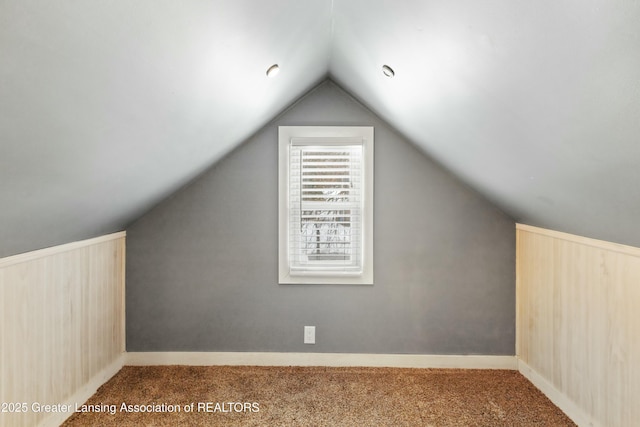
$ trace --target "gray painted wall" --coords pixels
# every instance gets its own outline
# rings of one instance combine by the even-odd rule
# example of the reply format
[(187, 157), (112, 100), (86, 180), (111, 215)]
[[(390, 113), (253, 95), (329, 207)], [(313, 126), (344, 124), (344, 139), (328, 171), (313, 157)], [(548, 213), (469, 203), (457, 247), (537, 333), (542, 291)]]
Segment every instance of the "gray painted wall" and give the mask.
[[(515, 334), (515, 222), (424, 155), (332, 82), (323, 83), (186, 188), (182, 189), (127, 228), (127, 351), (248, 351), (514, 355)], [(284, 285), (277, 284), (277, 127), (281, 125), (371, 125), (375, 127), (375, 282), (374, 286)], [(316, 325), (316, 345), (303, 345), (303, 325)]]

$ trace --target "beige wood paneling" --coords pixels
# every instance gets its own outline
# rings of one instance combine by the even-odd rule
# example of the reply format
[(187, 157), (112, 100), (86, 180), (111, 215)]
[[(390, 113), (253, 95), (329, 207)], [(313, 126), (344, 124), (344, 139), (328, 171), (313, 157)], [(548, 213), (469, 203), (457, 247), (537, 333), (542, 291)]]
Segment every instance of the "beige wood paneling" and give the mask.
[(35, 426), (51, 414), (33, 412), (32, 403), (49, 404), (61, 404), (124, 353), (124, 284), (125, 232), (2, 259), (0, 266), (0, 402), (28, 404), (26, 413), (0, 413), (0, 426)]
[(584, 418), (603, 426), (636, 426), (640, 417), (640, 332), (640, 249), (528, 226), (517, 225), (517, 356), (564, 395), (584, 412)]

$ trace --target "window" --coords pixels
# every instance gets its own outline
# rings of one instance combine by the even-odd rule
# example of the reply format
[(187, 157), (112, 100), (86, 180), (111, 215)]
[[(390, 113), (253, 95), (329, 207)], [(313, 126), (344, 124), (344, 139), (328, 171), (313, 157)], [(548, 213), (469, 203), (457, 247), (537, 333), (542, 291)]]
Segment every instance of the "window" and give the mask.
[(323, 127), (281, 126), (279, 133), (279, 284), (373, 284), (373, 127)]

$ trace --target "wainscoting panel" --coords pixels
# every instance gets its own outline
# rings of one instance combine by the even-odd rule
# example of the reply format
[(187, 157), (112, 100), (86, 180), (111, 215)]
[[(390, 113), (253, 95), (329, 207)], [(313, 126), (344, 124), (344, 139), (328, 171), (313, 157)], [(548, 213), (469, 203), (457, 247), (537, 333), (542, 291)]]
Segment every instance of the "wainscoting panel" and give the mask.
[(33, 426), (49, 422), (52, 417), (61, 422), (67, 416), (53, 411), (53, 407), (43, 409), (38, 405), (61, 405), (73, 397), (82, 398), (77, 391), (83, 390), (90, 395), (96, 390), (85, 390), (89, 383), (102, 384), (107, 372), (117, 370), (123, 359), (125, 338), (124, 323), (124, 290), (125, 232), (0, 259), (0, 401), (4, 407), (0, 417), (0, 426)]
[(517, 357), (531, 370), (561, 393), (583, 412), (580, 416), (581, 425), (617, 427), (637, 425), (640, 415), (640, 330), (640, 249), (522, 225), (517, 225)]

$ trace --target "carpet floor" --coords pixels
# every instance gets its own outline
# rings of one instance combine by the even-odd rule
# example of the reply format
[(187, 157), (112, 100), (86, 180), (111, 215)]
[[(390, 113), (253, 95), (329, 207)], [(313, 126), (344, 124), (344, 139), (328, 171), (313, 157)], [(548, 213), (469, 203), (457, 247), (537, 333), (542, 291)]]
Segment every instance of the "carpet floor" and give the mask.
[(77, 411), (63, 426), (362, 426), (574, 426), (570, 419), (517, 371), (495, 370), (418, 369), (374, 368), (214, 366), (206, 367), (171, 366), (133, 367), (127, 366), (101, 387), (94, 396), (82, 405), (78, 405)]

